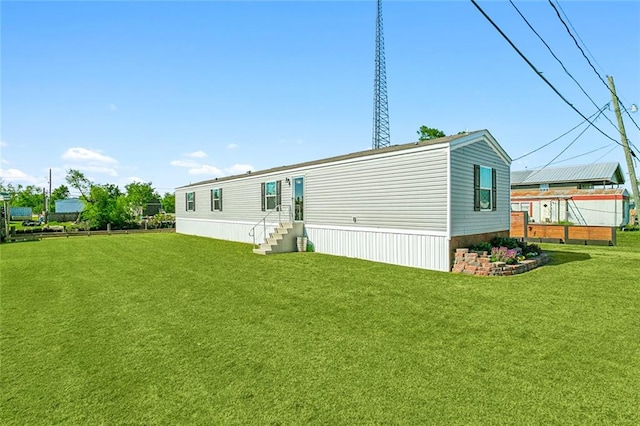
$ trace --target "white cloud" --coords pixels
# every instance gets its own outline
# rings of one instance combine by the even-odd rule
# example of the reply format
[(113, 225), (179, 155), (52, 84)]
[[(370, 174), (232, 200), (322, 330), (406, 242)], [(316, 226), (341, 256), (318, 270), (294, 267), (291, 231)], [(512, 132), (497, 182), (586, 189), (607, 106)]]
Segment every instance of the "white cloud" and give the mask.
[(72, 161), (79, 161), (88, 162), (91, 164), (99, 163), (106, 164), (116, 164), (119, 162), (111, 157), (104, 155), (100, 152), (96, 150), (92, 150), (80, 147), (73, 147), (75, 148), (70, 148), (62, 154), (61, 158), (65, 160)]
[(231, 143), (227, 145), (227, 149), (229, 150), (233, 150), (238, 148), (239, 146), (240, 145), (233, 143)]
[(74, 166), (67, 166), (68, 169), (77, 169), (83, 171), (102, 174), (106, 174), (112, 176), (118, 176), (117, 172), (114, 168), (103, 166), (81, 165), (76, 165)]
[(2, 148), (9, 146), (9, 144), (8, 143), (4, 141), (0, 141), (0, 147), (4, 147)]
[(201, 151), (196, 151), (191, 153), (185, 154), (186, 157), (191, 158), (197, 158), (201, 159), (207, 157), (207, 154), (204, 152), (200, 150)]
[(199, 163), (192, 160), (174, 160), (170, 162), (171, 165), (177, 167), (183, 167), (188, 168), (199, 167)]
[(202, 166), (192, 168), (188, 170), (188, 173), (192, 175), (207, 175), (217, 177), (221, 177), (225, 175), (221, 170), (214, 166), (208, 165), (200, 165)]
[(38, 179), (32, 176), (28, 175), (20, 170), (11, 168), (6, 170), (0, 169), (0, 178), (7, 181), (12, 182), (23, 182), (31, 184), (34, 184), (38, 182)]
[(232, 175), (245, 173), (248, 171), (252, 171), (256, 170), (251, 165), (243, 164), (234, 164), (233, 166), (226, 168), (225, 169), (226, 172)]
[(4, 159), (3, 157), (1, 160), (2, 165), (3, 164), (9, 164), (9, 161)]
[(118, 110), (117, 104), (116, 106), (114, 103), (110, 103), (108, 107), (111, 112), (114, 112)]

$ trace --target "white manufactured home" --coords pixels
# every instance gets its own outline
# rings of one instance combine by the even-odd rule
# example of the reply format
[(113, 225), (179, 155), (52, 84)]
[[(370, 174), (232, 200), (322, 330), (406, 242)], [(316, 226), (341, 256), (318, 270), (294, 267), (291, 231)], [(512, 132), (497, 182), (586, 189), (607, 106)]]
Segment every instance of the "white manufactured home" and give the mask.
[(370, 150), (314, 161), (199, 182), (176, 189), (176, 229), (180, 233), (263, 245), (256, 252), (264, 254), (277, 251), (278, 240), (287, 240), (281, 234), (305, 235), (316, 252), (441, 271), (450, 271), (453, 250), (476, 242), (487, 241), (494, 236), (508, 236), (510, 224), (510, 158), (487, 130), (419, 142)]

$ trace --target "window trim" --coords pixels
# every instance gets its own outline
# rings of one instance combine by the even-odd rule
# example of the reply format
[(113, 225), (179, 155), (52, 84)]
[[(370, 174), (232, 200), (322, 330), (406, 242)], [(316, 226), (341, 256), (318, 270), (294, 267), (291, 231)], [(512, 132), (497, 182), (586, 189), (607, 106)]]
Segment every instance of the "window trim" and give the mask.
[[(185, 210), (188, 211), (196, 211), (196, 205), (195, 201), (196, 199), (196, 195), (195, 191), (190, 191), (192, 192), (186, 192), (185, 195)], [(189, 197), (191, 195), (192, 195), (192, 199), (190, 202)], [(192, 205), (190, 209), (190, 204), (192, 204)]]
[[(282, 189), (281, 180), (277, 180), (273, 181), (261, 182), (261, 211), (270, 211), (275, 210), (281, 205), (282, 201), (281, 202)], [(266, 190), (266, 186), (270, 183), (275, 183), (276, 191), (275, 195), (267, 195)], [(272, 210), (268, 208), (268, 202), (267, 198), (272, 198), (270, 197), (275, 197), (275, 206)]]
[[(223, 200), (222, 202), (223, 196), (223, 189), (221, 188), (214, 188), (210, 190), (211, 204), (211, 211), (222, 211), (223, 207)], [(217, 190), (218, 196), (218, 198), (215, 198), (215, 194)], [(216, 205), (216, 200), (218, 203), (217, 207)]]
[[(495, 168), (474, 164), (474, 211), (497, 211), (497, 175)], [(490, 170), (491, 176), (491, 181), (490, 186), (481, 186), (481, 172), (483, 168)], [(486, 191), (490, 191), (490, 196), (489, 207), (485, 208), (481, 208), (481, 197), (482, 191)]]

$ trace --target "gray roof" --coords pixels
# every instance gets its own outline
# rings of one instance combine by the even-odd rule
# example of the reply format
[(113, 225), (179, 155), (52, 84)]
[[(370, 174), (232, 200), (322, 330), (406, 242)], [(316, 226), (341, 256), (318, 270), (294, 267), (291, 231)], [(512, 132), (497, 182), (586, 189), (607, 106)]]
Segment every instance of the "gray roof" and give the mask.
[(599, 164), (582, 165), (559, 167), (552, 167), (543, 169), (511, 171), (511, 186), (520, 186), (547, 183), (587, 182), (597, 184), (623, 184), (625, 180), (621, 169), (619, 163), (597, 163)]

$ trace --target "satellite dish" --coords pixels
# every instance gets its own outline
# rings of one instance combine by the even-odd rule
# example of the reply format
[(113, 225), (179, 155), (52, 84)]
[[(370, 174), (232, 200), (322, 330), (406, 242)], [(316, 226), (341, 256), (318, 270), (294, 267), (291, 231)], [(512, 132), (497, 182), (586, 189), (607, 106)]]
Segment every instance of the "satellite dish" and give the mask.
[(633, 112), (637, 112), (638, 110), (638, 106), (636, 104), (632, 104), (630, 108), (630, 111)]

